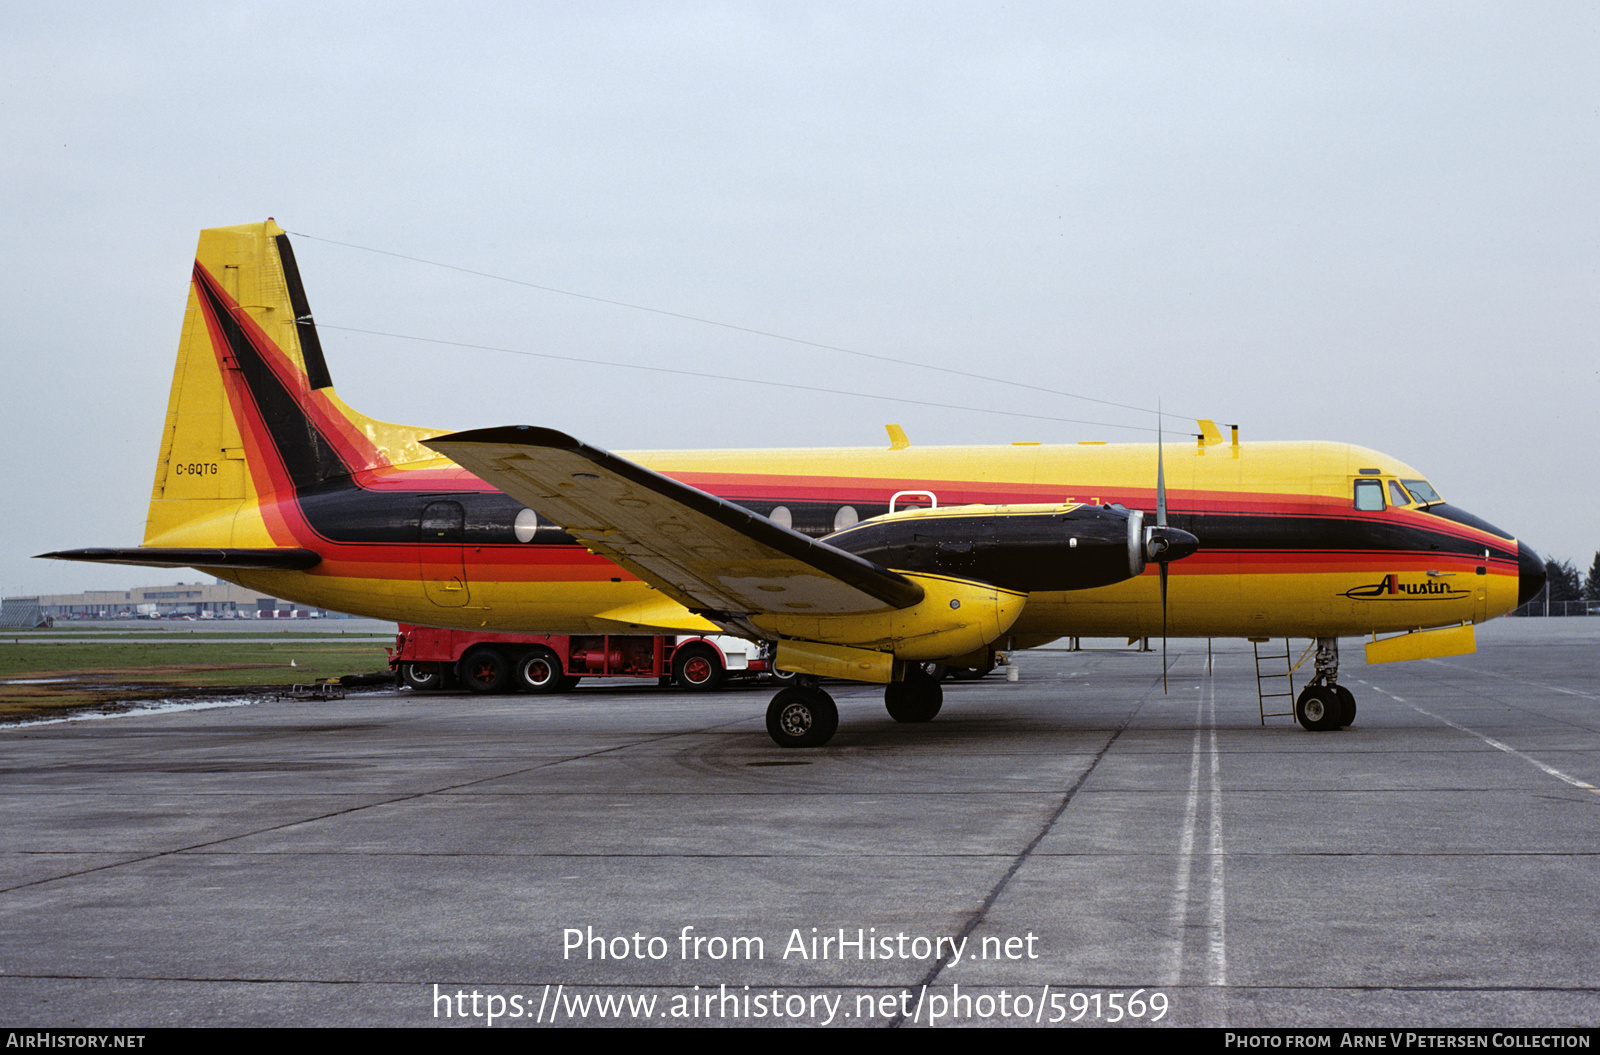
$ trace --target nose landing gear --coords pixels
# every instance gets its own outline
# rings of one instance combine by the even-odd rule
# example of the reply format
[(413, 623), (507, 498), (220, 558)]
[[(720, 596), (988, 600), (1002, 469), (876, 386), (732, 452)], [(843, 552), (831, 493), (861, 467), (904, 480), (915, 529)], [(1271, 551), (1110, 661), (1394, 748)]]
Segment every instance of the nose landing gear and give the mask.
[(1353, 724), (1357, 709), (1353, 694), (1346, 688), (1337, 684), (1338, 660), (1338, 644), (1336, 638), (1318, 638), (1315, 660), (1316, 672), (1310, 684), (1300, 693), (1295, 705), (1295, 717), (1306, 730), (1324, 731), (1342, 728)]

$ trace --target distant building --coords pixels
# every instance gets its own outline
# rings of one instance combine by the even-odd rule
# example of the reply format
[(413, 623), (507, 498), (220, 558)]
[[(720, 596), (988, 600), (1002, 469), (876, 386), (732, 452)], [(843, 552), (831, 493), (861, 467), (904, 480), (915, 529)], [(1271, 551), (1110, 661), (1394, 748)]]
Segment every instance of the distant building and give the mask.
[(48, 624), (49, 618), (43, 614), (37, 596), (24, 598), (7, 598), (0, 602), (0, 627), (13, 628), (32, 628)]
[(198, 619), (310, 618), (339, 617), (343, 614), (300, 606), (226, 582), (142, 586), (123, 591), (89, 591), (83, 593), (4, 598), (0, 624), (9, 627), (36, 626), (50, 620), (190, 617)]

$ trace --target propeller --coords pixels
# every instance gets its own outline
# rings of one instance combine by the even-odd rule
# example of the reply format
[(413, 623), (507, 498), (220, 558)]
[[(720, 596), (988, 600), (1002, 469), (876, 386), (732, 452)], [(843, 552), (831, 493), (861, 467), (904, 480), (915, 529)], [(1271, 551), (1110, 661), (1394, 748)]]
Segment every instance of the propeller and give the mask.
[(1169, 527), (1164, 472), (1164, 440), (1158, 409), (1158, 454), (1155, 526), (1145, 529), (1145, 557), (1158, 563), (1162, 626), (1163, 690), (1167, 691), (1168, 576), (1170, 562), (1190, 555), (1199, 548), (1199, 540), (1189, 532)]
[(1164, 559), (1171, 546), (1166, 534), (1167, 522), (1166, 496), (1164, 474), (1164, 445), (1161, 419), (1158, 406), (1158, 461), (1157, 484), (1157, 533), (1161, 539), (1161, 547), (1158, 552), (1159, 584), (1162, 620), (1163, 694), (1168, 692), (1167, 632), (1168, 628), (1168, 589), (1169, 559)]
[(1128, 513), (1128, 530), (1127, 539), (1130, 576), (1140, 576), (1151, 561), (1158, 563), (1162, 622), (1163, 687), (1167, 689), (1168, 579), (1170, 562), (1188, 557), (1200, 548), (1199, 538), (1187, 531), (1173, 527), (1168, 522), (1164, 465), (1164, 436), (1158, 416), (1158, 447), (1156, 497), (1156, 523), (1146, 527), (1142, 510), (1133, 510)]

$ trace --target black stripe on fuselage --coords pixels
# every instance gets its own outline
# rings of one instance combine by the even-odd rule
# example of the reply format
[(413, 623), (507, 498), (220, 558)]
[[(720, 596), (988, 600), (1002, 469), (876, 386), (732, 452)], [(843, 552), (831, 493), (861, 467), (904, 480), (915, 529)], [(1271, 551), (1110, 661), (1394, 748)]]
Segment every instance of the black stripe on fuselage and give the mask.
[[(252, 343), (208, 276), (198, 268), (199, 286), (228, 346), (228, 351), (290, 477), (301, 513), (316, 534), (331, 542), (356, 545), (416, 545), (423, 508), (435, 500), (461, 502), (465, 516), (464, 544), (520, 546), (512, 526), (523, 505), (503, 493), (474, 491), (372, 492), (359, 487), (335, 445), (319, 430)], [(1517, 561), (1515, 546), (1496, 545), (1386, 519), (1218, 513), (1177, 514), (1171, 516), (1172, 525), (1195, 534), (1206, 552), (1316, 551), (1434, 553), (1481, 559), (1486, 547), (1496, 559)], [(987, 568), (985, 581), (1013, 589), (1046, 589), (1064, 574), (1056, 567), (1030, 573), (1027, 564), (1041, 552), (1037, 541), (1020, 543), (1018, 558), (986, 564), (970, 554), (947, 549), (941, 556), (927, 558), (927, 570), (966, 577), (960, 569)], [(883, 513), (888, 506), (857, 503), (740, 498), (728, 500), (765, 516), (781, 505), (788, 509), (796, 530), (815, 536), (825, 536), (840, 508), (850, 504), (864, 520)], [(572, 543), (571, 537), (542, 518), (532, 542), (545, 545)], [(1456, 510), (1438, 514), (1469, 526), (1477, 526)], [(303, 290), (293, 307), (298, 313), (304, 306)], [(868, 556), (890, 566), (907, 566)]]
[(330, 483), (336, 486), (354, 487), (350, 468), (332, 443), (324, 436), (305, 413), (295, 395), (287, 389), (246, 334), (208, 275), (197, 266), (197, 284), (228, 345), (228, 352), (297, 492), (302, 492)]
[[(876, 524), (864, 523), (828, 541), (877, 563), (906, 570), (949, 574), (1021, 590), (1086, 588), (1087, 567), (1069, 572), (1063, 562), (1045, 563), (1052, 543), (1041, 516), (1017, 516), (1006, 529), (1007, 553), (992, 548), (999, 540), (987, 518), (918, 518), (922, 540), (899, 541), (878, 534)], [(1202, 552), (1209, 555), (1284, 552), (1313, 552), (1434, 554), (1482, 561), (1485, 548), (1493, 559), (1516, 561), (1515, 548), (1392, 522), (1321, 517), (1214, 513), (1171, 516), (1172, 524), (1199, 537)], [(298, 493), (299, 508), (318, 534), (333, 542), (361, 545), (416, 545), (422, 512), (431, 502), (460, 502), (464, 512), (463, 542), (472, 546), (495, 545), (518, 546), (513, 524), (523, 504), (500, 492), (366, 491), (348, 483), (344, 486), (326, 485)], [(1124, 538), (1107, 538), (1098, 547), (1108, 552), (1102, 568), (1087, 577), (1116, 582), (1127, 562)], [(542, 517), (532, 542), (544, 545), (576, 544), (570, 536)], [(733, 501), (764, 516), (778, 503), (796, 512), (799, 502)], [(891, 551), (896, 544), (916, 548), (915, 559)], [(839, 505), (814, 503), (831, 517)], [(966, 541), (977, 544), (966, 553), (951, 548)]]
[(1427, 553), (1483, 560), (1486, 548), (1492, 559), (1517, 561), (1515, 544), (1508, 546), (1499, 541), (1487, 542), (1461, 536), (1455, 523), (1434, 531), (1400, 520), (1378, 517), (1357, 519), (1335, 516), (1307, 516), (1211, 513), (1203, 514), (1174, 514), (1169, 518), (1174, 526), (1188, 530), (1201, 540), (1202, 549), (1208, 553), (1235, 552), (1318, 551)]

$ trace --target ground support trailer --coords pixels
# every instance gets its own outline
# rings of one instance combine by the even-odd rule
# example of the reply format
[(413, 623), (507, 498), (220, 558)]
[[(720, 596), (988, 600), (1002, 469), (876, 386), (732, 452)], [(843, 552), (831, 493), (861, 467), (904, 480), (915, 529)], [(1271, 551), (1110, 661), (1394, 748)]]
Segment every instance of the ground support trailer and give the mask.
[(447, 630), (400, 624), (395, 647), (387, 650), (400, 684), (417, 689), (438, 689), (460, 685), (479, 693), (518, 691), (541, 693), (567, 691), (583, 677), (655, 677), (661, 685), (675, 684), (689, 689), (710, 691), (731, 678), (752, 677), (772, 670), (765, 648), (739, 638), (719, 636), (527, 635)]

